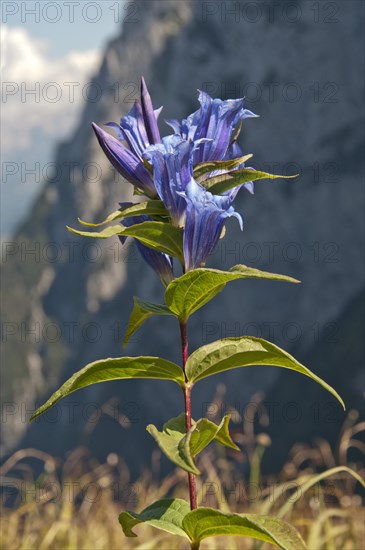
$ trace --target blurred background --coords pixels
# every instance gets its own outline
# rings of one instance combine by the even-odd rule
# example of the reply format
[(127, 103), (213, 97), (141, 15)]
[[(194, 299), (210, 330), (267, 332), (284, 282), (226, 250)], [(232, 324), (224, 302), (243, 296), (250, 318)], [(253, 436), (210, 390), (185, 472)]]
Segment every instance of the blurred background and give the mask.
[[(122, 340), (135, 295), (154, 302), (162, 299), (163, 289), (152, 271), (141, 261), (133, 244), (122, 248), (117, 239), (104, 242), (79, 239), (65, 230), (66, 225), (75, 226), (77, 217), (98, 222), (131, 196), (131, 187), (108, 165), (91, 129), (91, 122), (119, 121), (139, 96), (140, 77), (145, 76), (156, 108), (164, 105), (159, 127), (164, 136), (171, 132), (163, 119), (183, 118), (198, 108), (197, 88), (224, 99), (246, 97), (246, 106), (261, 117), (245, 121), (240, 141), (245, 154), (253, 153), (253, 167), (282, 174), (299, 174), (294, 183), (283, 180), (257, 182), (254, 197), (242, 190), (236, 203), (245, 220), (242, 234), (233, 221), (208, 265), (225, 269), (239, 263), (300, 278), (302, 285), (238, 280), (192, 317), (189, 329), (191, 350), (214, 339), (247, 334), (267, 338), (296, 356), (303, 363), (336, 388), (347, 404), (347, 413), (319, 386), (297, 374), (270, 367), (230, 371), (226, 376), (208, 378), (193, 394), (193, 414), (214, 419), (232, 409), (234, 432), (244, 438), (242, 423), (269, 435), (261, 469), (269, 475), (280, 472), (294, 444), (324, 441), (334, 448), (346, 422), (360, 420), (364, 387), (362, 338), (364, 333), (363, 208), (364, 86), (363, 67), (364, 4), (355, 0), (327, 2), (281, 2), (165, 1), (4, 2), (2, 9), (2, 255), (2, 452), (5, 459), (21, 448), (31, 448), (65, 460), (80, 444), (97, 460), (123, 460), (134, 480), (151, 464), (154, 443), (144, 428), (150, 421), (159, 427), (183, 407), (179, 390), (157, 381), (130, 381), (95, 385), (72, 395), (29, 427), (30, 413), (76, 370), (99, 358), (122, 355), (158, 355), (180, 362), (178, 328), (168, 319), (149, 320), (122, 351)], [(249, 460), (231, 456), (242, 476), (249, 472)], [(172, 472), (169, 463), (162, 458), (158, 476)], [(352, 460), (359, 460), (360, 450), (356, 448)]]

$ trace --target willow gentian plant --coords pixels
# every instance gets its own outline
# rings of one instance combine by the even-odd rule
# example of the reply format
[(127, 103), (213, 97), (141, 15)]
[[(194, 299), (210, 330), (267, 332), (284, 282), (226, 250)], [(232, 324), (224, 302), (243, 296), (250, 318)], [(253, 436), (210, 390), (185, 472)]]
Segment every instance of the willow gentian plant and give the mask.
[[(234, 217), (243, 229), (242, 216), (234, 210), (233, 201), (242, 187), (252, 194), (255, 180), (282, 177), (258, 171), (244, 165), (253, 155), (244, 155), (237, 142), (244, 118), (256, 116), (245, 108), (243, 99), (228, 100), (212, 99), (207, 93), (199, 92), (200, 108), (181, 122), (174, 120), (168, 122), (174, 133), (161, 139), (158, 124), (160, 110), (155, 110), (143, 78), (140, 102), (136, 101), (128, 114), (117, 123), (113, 122), (106, 124), (116, 132), (116, 138), (94, 124), (95, 134), (105, 154), (116, 170), (134, 187), (139, 202), (122, 204), (101, 223), (80, 222), (94, 231), (69, 230), (81, 236), (104, 239), (118, 235), (123, 244), (128, 237), (135, 239), (141, 256), (160, 278), (165, 287), (164, 304), (149, 303), (136, 297), (124, 340), (124, 346), (137, 329), (152, 316), (168, 315), (177, 319), (180, 330), (182, 357), (181, 367), (164, 358), (150, 356), (109, 358), (90, 363), (66, 381), (32, 417), (37, 417), (64, 397), (77, 390), (92, 384), (110, 380), (136, 378), (159, 379), (175, 383), (181, 388), (185, 410), (177, 417), (167, 420), (161, 430), (150, 424), (147, 430), (165, 455), (188, 474), (190, 502), (180, 499), (165, 499), (152, 503), (140, 513), (125, 511), (120, 514), (119, 520), (126, 537), (134, 537), (133, 527), (142, 522), (187, 539), (192, 549), (198, 549), (203, 538), (221, 535), (239, 535), (265, 541), (287, 550), (306, 548), (302, 538), (292, 526), (278, 518), (251, 514), (230, 514), (197, 505), (196, 477), (200, 474), (195, 458), (212, 441), (239, 451), (229, 432), (230, 414), (225, 415), (219, 425), (205, 418), (193, 419), (191, 413), (191, 394), (194, 387), (206, 378), (235, 368), (268, 365), (291, 369), (316, 381), (343, 404), (342, 400), (334, 389), (285, 351), (264, 339), (247, 336), (221, 339), (203, 346), (189, 354), (187, 332), (189, 317), (214, 298), (231, 280), (253, 278), (296, 283), (300, 282), (285, 275), (270, 273), (239, 264), (226, 271), (205, 267), (207, 259), (225, 233), (225, 222), (230, 217)], [(108, 226), (99, 232), (94, 229), (103, 225)]]

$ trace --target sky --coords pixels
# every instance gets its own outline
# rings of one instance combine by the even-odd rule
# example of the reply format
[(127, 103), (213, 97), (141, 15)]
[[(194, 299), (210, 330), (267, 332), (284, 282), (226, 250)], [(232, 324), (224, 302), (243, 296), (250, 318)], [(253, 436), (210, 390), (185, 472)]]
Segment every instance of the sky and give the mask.
[(2, 241), (10, 238), (19, 224), (24, 218), (41, 188), (43, 175), (53, 156), (56, 144), (71, 134), (78, 121), (81, 110), (85, 102), (85, 91), (90, 78), (97, 70), (107, 41), (118, 33), (123, 21), (133, 16), (133, 3), (126, 4), (122, 1), (100, 0), (94, 3), (86, 0), (73, 1), (18, 1), (3, 1), (1, 7), (1, 67), (2, 75), (1, 98), (1, 214), (0, 227)]

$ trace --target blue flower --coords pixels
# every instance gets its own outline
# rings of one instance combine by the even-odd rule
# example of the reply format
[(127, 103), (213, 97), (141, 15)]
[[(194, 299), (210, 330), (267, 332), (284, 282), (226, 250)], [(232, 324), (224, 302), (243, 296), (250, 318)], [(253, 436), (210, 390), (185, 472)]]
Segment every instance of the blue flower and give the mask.
[(179, 134), (163, 138), (162, 143), (149, 147), (143, 155), (153, 165), (154, 183), (157, 191), (169, 212), (173, 223), (180, 226), (184, 227), (184, 236), (183, 243), (184, 251), (185, 271), (203, 266), (215, 247), (222, 232), (226, 219), (231, 216), (237, 217), (242, 229), (242, 217), (236, 213), (231, 205), (236, 194), (235, 189), (221, 196), (211, 194), (193, 178), (193, 159), (194, 151), (206, 138), (195, 141), (183, 139)]
[(211, 98), (206, 92), (199, 91), (199, 100), (201, 107), (195, 112), (188, 116), (181, 124), (176, 120), (172, 120), (168, 121), (169, 125), (174, 129), (175, 133), (180, 135), (185, 139), (189, 139), (195, 142), (203, 138), (207, 139), (195, 150), (193, 161), (194, 165), (202, 162), (224, 160), (227, 154), (232, 140), (233, 129), (244, 119), (250, 117), (258, 116), (244, 108), (244, 99), (227, 100), (215, 99)]
[[(117, 171), (131, 183), (140, 189), (148, 196), (152, 198), (156, 196), (156, 190), (153, 183), (153, 178), (150, 172), (145, 168), (142, 156), (144, 152), (151, 144), (155, 144), (161, 141), (157, 123), (158, 117), (162, 108), (157, 110), (153, 110), (152, 102), (144, 80), (142, 77), (141, 88), (141, 103), (135, 101), (134, 105), (127, 115), (121, 118), (120, 123), (110, 122), (105, 125), (116, 129), (119, 140), (109, 134), (93, 123), (93, 128), (100, 144), (106, 156)], [(125, 141), (125, 146), (120, 140)]]
[(242, 230), (243, 224), (241, 216), (231, 207), (232, 199), (228, 196), (213, 195), (205, 189), (192, 178), (186, 187), (186, 191), (182, 193), (187, 203), (186, 217), (183, 242), (185, 267), (186, 271), (204, 266), (208, 257), (213, 251), (221, 235), (226, 219), (233, 216), (237, 218)]
[(158, 117), (163, 107), (157, 110), (153, 109), (152, 101), (145, 82), (144, 78), (142, 76), (141, 83), (141, 100), (143, 116), (146, 130), (148, 138), (150, 144), (155, 144), (160, 142), (161, 140), (157, 122)]
[(145, 192), (145, 194), (152, 197), (156, 194), (151, 174), (145, 168), (141, 159), (126, 147), (118, 140), (93, 123), (93, 128), (100, 145), (108, 159), (117, 171), (128, 181)]
[[(166, 254), (161, 252), (158, 252), (142, 244), (138, 239), (134, 239), (136, 246), (142, 257), (151, 268), (158, 274), (162, 281), (166, 286), (174, 279), (173, 271), (173, 265), (172, 258)], [(126, 218), (121, 222), (126, 227), (152, 220), (149, 216), (142, 215), (140, 216), (135, 216)], [(132, 205), (132, 203), (120, 203), (121, 208), (126, 208)], [(120, 241), (124, 244), (127, 238), (127, 237), (120, 236)]]
[[(244, 156), (236, 140), (243, 118), (257, 116), (244, 108), (244, 99), (228, 100), (213, 99), (207, 94), (201, 91), (199, 96), (200, 108), (181, 123), (175, 120), (169, 122), (176, 133), (161, 139), (157, 123), (159, 112), (153, 109), (152, 102), (145, 83), (142, 78), (141, 91), (141, 104), (137, 100), (128, 114), (121, 119), (119, 124), (107, 123), (117, 131), (119, 140), (111, 136), (95, 125), (94, 130), (103, 149), (110, 161), (124, 177), (148, 196), (154, 198), (159, 197), (163, 202), (170, 215), (171, 223), (184, 229), (183, 240), (185, 271), (204, 266), (208, 257), (213, 251), (221, 235), (227, 218), (236, 216), (242, 229), (242, 217), (232, 208), (232, 203), (241, 185), (234, 188), (221, 195), (214, 195), (194, 179), (194, 165), (209, 161), (229, 160)], [(160, 276), (165, 285), (173, 279), (173, 266), (171, 257), (163, 253), (154, 251), (136, 240), (136, 244), (143, 258)], [(145, 215), (125, 219), (122, 223), (126, 226), (137, 224), (151, 219)], [(228, 170), (214, 170), (205, 178), (222, 174)], [(253, 183), (243, 184), (249, 191), (253, 193)], [(243, 163), (237, 169), (245, 167)], [(121, 237), (122, 243), (126, 239)]]
[(172, 135), (162, 139), (162, 144), (150, 146), (144, 153), (144, 158), (153, 165), (154, 184), (158, 194), (169, 212), (172, 222), (178, 226), (182, 226), (185, 218), (186, 203), (184, 199), (181, 195), (185, 190), (193, 175), (192, 157), (194, 146), (192, 141), (188, 141), (177, 135)]

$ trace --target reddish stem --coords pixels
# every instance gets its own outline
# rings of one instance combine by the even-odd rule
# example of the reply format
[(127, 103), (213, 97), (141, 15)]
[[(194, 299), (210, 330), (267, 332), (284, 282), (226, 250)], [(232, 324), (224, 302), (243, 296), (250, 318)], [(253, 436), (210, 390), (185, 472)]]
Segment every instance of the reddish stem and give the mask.
[(188, 357), (188, 343), (187, 332), (186, 323), (180, 320), (181, 346), (182, 344), (182, 354), (183, 368), (185, 374), (185, 367)]
[[(186, 433), (191, 429), (191, 388), (188, 384), (185, 372), (185, 367), (188, 357), (188, 343), (187, 334), (186, 323), (180, 320), (180, 327), (182, 350), (182, 356), (183, 368), (186, 382), (184, 390), (185, 413), (186, 425)], [(190, 504), (191, 510), (197, 509), (197, 496), (196, 477), (193, 473), (188, 473), (189, 486)]]

